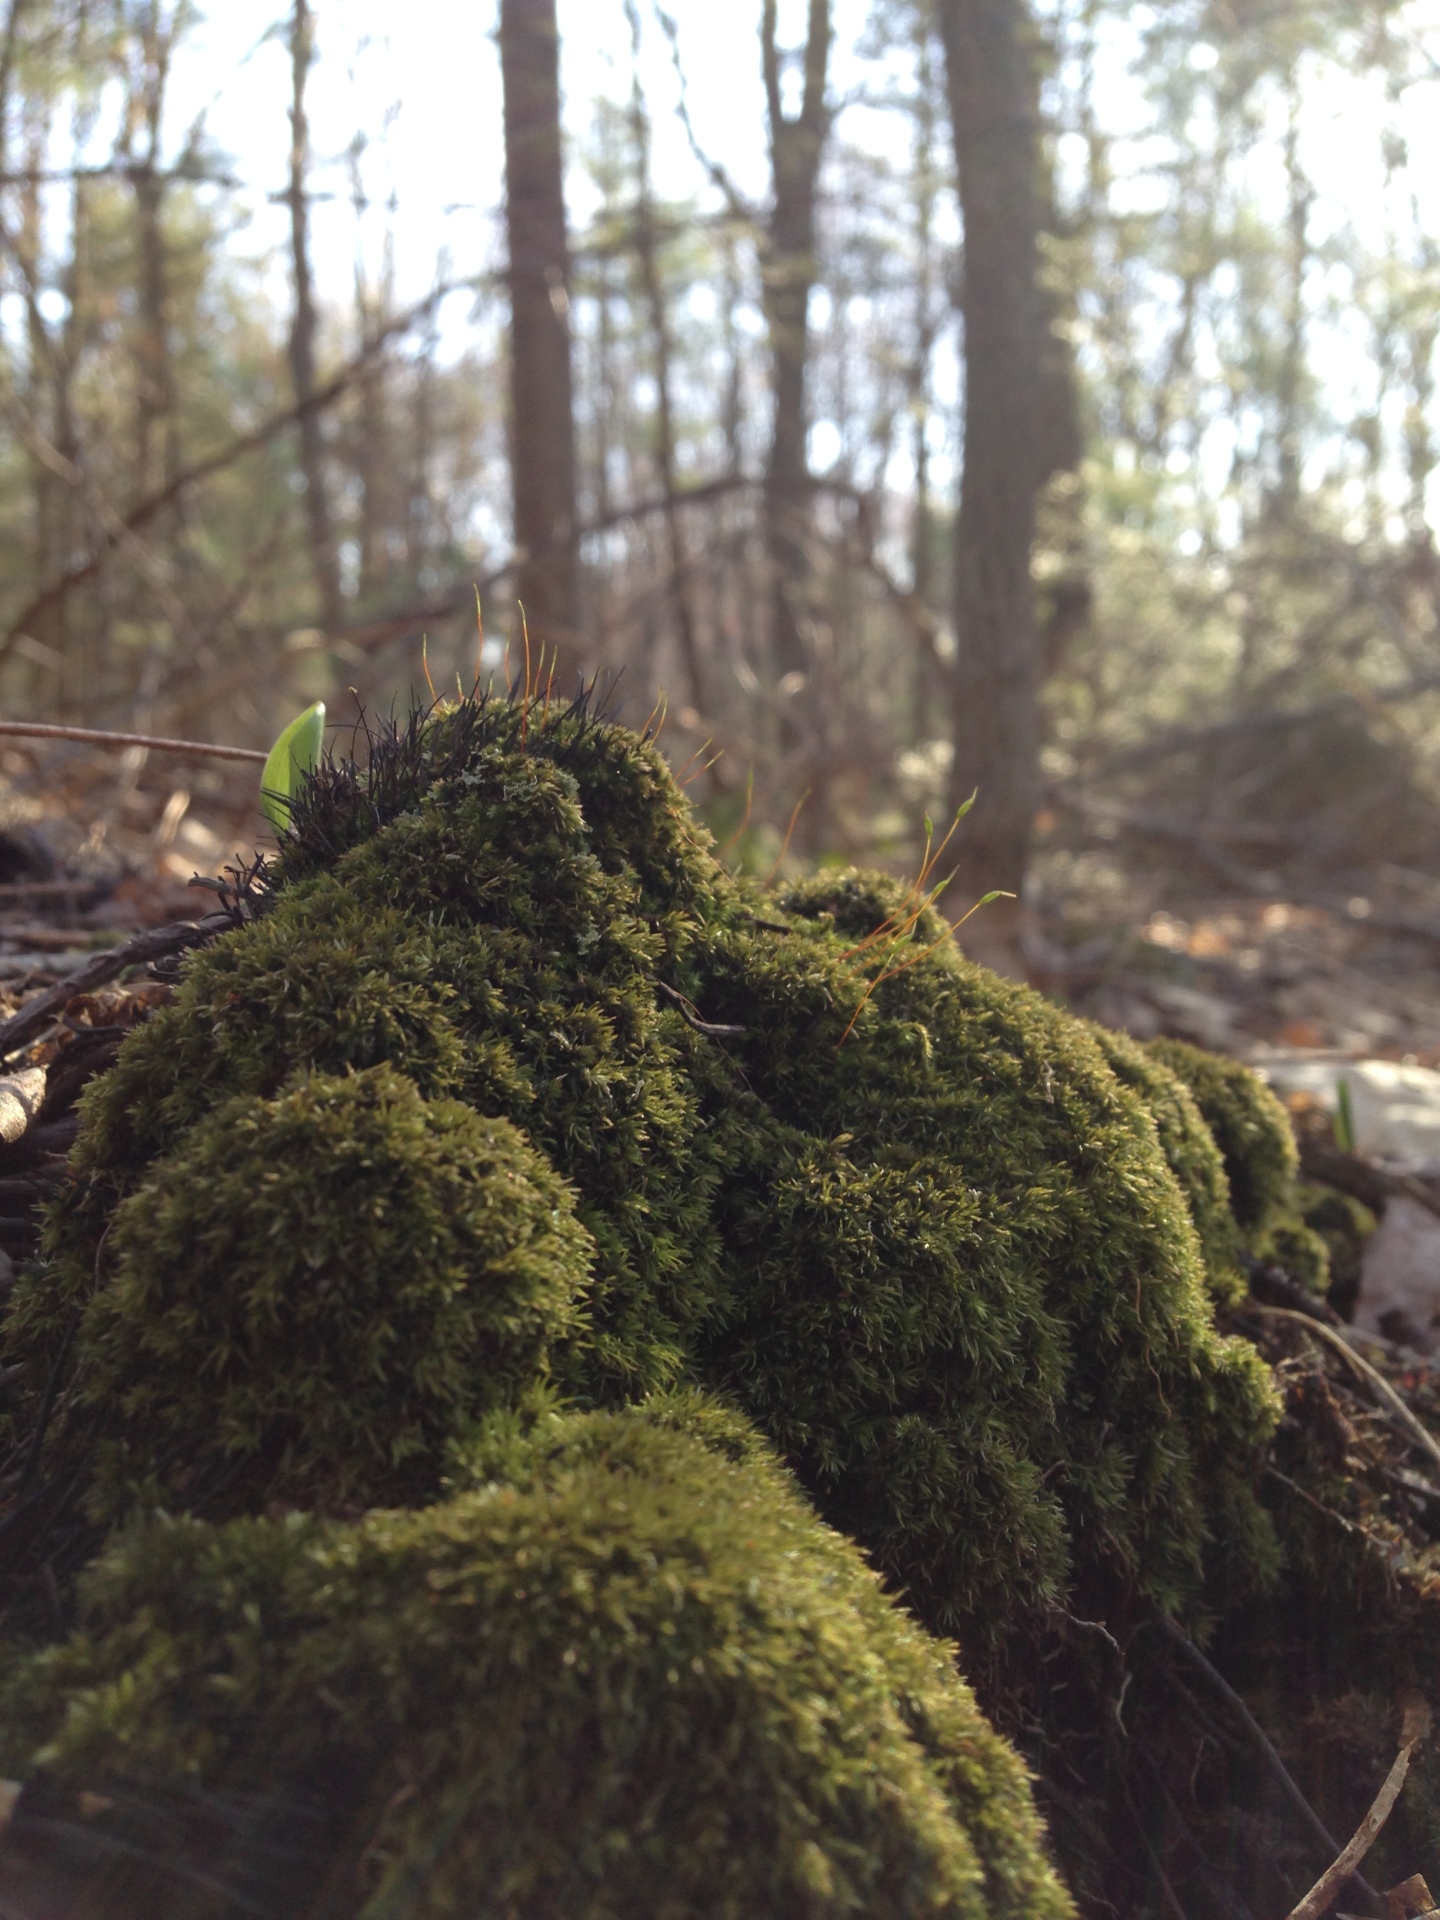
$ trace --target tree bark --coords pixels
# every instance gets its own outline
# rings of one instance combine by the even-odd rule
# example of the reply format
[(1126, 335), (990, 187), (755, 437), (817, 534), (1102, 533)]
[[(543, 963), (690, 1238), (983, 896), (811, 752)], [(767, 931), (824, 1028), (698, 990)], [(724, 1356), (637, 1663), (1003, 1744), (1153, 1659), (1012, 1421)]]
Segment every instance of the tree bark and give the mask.
[(807, 306), (816, 280), (815, 219), (818, 174), (833, 114), (825, 96), (832, 27), (829, 0), (809, 0), (807, 35), (803, 55), (803, 90), (798, 111), (788, 118), (784, 110), (777, 0), (764, 0), (761, 35), (772, 179), (772, 207), (762, 243), (762, 297), (770, 347), (773, 418), (765, 481), (766, 538), (773, 577), (774, 662), (777, 678), (808, 671), (801, 602), (808, 565), (805, 527), (809, 509), (806, 381), (809, 343)]
[(673, 389), (674, 342), (662, 272), (650, 167), (650, 121), (639, 78), (640, 22), (634, 0), (627, 5), (637, 70), (632, 83), (630, 118), (636, 190), (634, 229), (635, 251), (652, 340), (657, 397), (655, 420), (655, 454), (664, 501), (669, 573), (669, 595), (679, 649), (694, 707), (702, 714), (707, 711), (706, 687), (690, 593), (690, 565), (677, 490)]
[(298, 423), (309, 551), (322, 625), (329, 631), (340, 624), (342, 602), (337, 555), (327, 482), (323, 430), (319, 410), (306, 406), (316, 393), (316, 314), (309, 249), (307, 175), (309, 147), (305, 94), (309, 68), (313, 58), (313, 16), (307, 0), (294, 0), (290, 37), (292, 77), (291, 140), (287, 202), (290, 209), (294, 306), (289, 341), (289, 359), (296, 406), (303, 408)]
[(532, 646), (557, 659), (557, 685), (568, 683), (583, 661), (579, 624), (574, 431), (568, 300), (570, 265), (564, 198), (559, 95), (559, 47), (555, 0), (501, 0), (499, 31), (504, 97), (511, 344), (511, 461), (516, 545), (524, 554), (517, 580)]
[[(954, 618), (957, 652), (952, 675), (953, 803), (979, 788), (975, 807), (963, 826), (948, 906), (963, 914), (983, 891), (1023, 888), (1039, 791), (1041, 661), (1030, 572), (1038, 492), (1050, 463), (1042, 388), (1047, 368), (1048, 306), (1039, 284), (1039, 240), (1043, 214), (1037, 87), (1029, 23), (1020, 0), (938, 0), (964, 230), (963, 286), (965, 409), (961, 491), (954, 538)], [(1019, 908), (999, 902), (971, 923), (966, 942), (1017, 969)]]
[[(171, 351), (167, 248), (162, 224), (166, 186), (161, 167), (161, 126), (168, 80), (174, 23), (162, 18), (159, 0), (153, 0), (138, 24), (138, 74), (133, 78), (125, 143), (132, 159), (138, 246), (138, 326), (136, 336), (136, 438), (133, 501), (143, 499), (166, 485), (179, 458), (176, 443), (175, 388)], [(143, 127), (144, 152), (134, 157), (135, 134)]]

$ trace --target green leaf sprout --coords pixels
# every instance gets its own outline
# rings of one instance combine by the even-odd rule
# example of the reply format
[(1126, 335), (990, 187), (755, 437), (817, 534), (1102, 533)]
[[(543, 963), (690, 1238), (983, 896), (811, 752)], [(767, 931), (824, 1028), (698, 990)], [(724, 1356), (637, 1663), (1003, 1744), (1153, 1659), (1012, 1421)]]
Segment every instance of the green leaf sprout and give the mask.
[(304, 776), (318, 764), (322, 748), (326, 710), (323, 702), (317, 702), (296, 717), (281, 733), (272, 747), (262, 771), (260, 800), (263, 811), (278, 834), (288, 827), (294, 797)]

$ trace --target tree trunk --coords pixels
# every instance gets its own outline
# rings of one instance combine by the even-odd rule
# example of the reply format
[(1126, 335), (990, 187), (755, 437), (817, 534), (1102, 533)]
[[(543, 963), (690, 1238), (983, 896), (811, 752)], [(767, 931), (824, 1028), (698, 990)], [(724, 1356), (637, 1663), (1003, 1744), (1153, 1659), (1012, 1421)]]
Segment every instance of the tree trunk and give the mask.
[[(309, 250), (307, 187), (308, 127), (305, 109), (306, 82), (313, 55), (313, 17), (307, 0), (294, 0), (290, 45), (292, 73), (291, 140), (287, 202), (290, 208), (294, 305), (288, 352), (296, 404), (304, 405), (316, 392), (316, 315)], [(301, 413), (299, 424), (301, 472), (304, 480), (308, 546), (322, 625), (329, 631), (341, 623), (341, 595), (338, 564), (325, 468), (325, 454), (320, 413), (312, 409)]]
[(673, 394), (674, 345), (659, 253), (659, 242), (651, 182), (649, 115), (639, 82), (640, 22), (633, 0), (627, 5), (637, 69), (632, 85), (630, 121), (636, 182), (634, 244), (652, 342), (657, 396), (655, 422), (655, 455), (664, 499), (670, 602), (681, 657), (693, 705), (701, 715), (707, 711), (706, 688), (690, 592), (690, 566), (677, 490)]
[(770, 348), (773, 419), (765, 482), (766, 537), (773, 577), (774, 662), (777, 678), (808, 672), (802, 603), (808, 563), (805, 530), (809, 507), (806, 388), (809, 298), (816, 280), (815, 215), (818, 174), (832, 115), (825, 96), (832, 29), (829, 0), (809, 0), (807, 36), (803, 54), (804, 87), (798, 112), (789, 118), (783, 110), (777, 0), (764, 0), (761, 36), (772, 176), (772, 209), (762, 244), (762, 295)]
[[(914, 501), (911, 534), (911, 588), (918, 601), (929, 608), (935, 595), (933, 542), (935, 535), (929, 472), (930, 397), (932, 365), (939, 329), (936, 294), (935, 210), (939, 187), (934, 150), (940, 101), (932, 61), (932, 32), (929, 17), (922, 15), (918, 29), (915, 132), (912, 162), (914, 201), (914, 345), (905, 380), (914, 473)], [(936, 655), (932, 638), (928, 633), (919, 640), (915, 664), (914, 739), (921, 742), (932, 735), (942, 666)]]
[(138, 325), (136, 335), (136, 438), (133, 492), (137, 501), (166, 486), (177, 460), (174, 381), (170, 337), (167, 253), (162, 221), (166, 186), (161, 169), (161, 129), (174, 25), (162, 19), (158, 0), (154, 0), (138, 23), (139, 71), (132, 84), (126, 142), (132, 153), (136, 134), (143, 128), (144, 150), (133, 162), (132, 182), (135, 198), (138, 264)]
[(524, 555), (517, 580), (532, 646), (558, 659), (557, 686), (569, 682), (584, 660), (579, 630), (574, 433), (568, 303), (569, 253), (563, 190), (559, 87), (559, 48), (555, 0), (501, 0), (499, 31), (504, 97), (511, 344), (511, 457), (516, 545)]
[[(953, 798), (956, 804), (978, 787), (978, 799), (958, 838), (957, 869), (946, 905), (963, 914), (981, 893), (1000, 888), (1021, 893), (1039, 792), (1040, 666), (1030, 563), (1038, 495), (1048, 463), (1042, 385), (1047, 359), (1047, 314), (1038, 276), (1042, 208), (1037, 88), (1029, 23), (1020, 0), (938, 0), (964, 228), (963, 289), (965, 404), (962, 482), (954, 545)], [(967, 931), (967, 943), (1018, 971), (1019, 903), (995, 903)]]

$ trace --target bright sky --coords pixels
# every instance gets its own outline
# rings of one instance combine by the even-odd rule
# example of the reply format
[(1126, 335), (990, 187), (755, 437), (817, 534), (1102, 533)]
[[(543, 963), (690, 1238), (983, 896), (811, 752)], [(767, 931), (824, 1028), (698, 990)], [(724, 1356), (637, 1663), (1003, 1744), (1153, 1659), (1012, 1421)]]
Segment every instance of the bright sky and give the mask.
[[(358, 254), (374, 277), (388, 230), (394, 249), (398, 304), (423, 296), (443, 259), (447, 273), (461, 278), (500, 268), (503, 147), (495, 0), (315, 0), (320, 57), (311, 77), (315, 264), (321, 296), (341, 309), (350, 303)], [(267, 0), (272, 16), (243, 0), (208, 0), (209, 11), (179, 53), (171, 83), (170, 152), (198, 114), (251, 191), (243, 249), (268, 260), (278, 309), (286, 307), (287, 213), (270, 198), (284, 183), (288, 146), (289, 65), (284, 40), (287, 0)], [(1440, 83), (1411, 88), (1397, 112), (1413, 163), (1403, 176), (1404, 206), (1386, 200), (1381, 148), (1388, 107), (1380, 80), (1332, 71), (1323, 86), (1306, 79), (1302, 161), (1317, 189), (1311, 231), (1318, 240), (1349, 225), (1377, 253), (1419, 216), (1422, 231), (1440, 237)], [(701, 142), (757, 201), (765, 197), (766, 165), (758, 41), (759, 0), (668, 0), (678, 24), (692, 115)], [(1151, 8), (1139, 0), (1124, 17), (1110, 16), (1096, 99), (1102, 120), (1116, 136), (1117, 203), (1144, 210), (1169, 190), (1165, 152), (1146, 135), (1150, 111), (1135, 57)], [(596, 96), (627, 97), (631, 76), (630, 32), (622, 0), (559, 0), (564, 98), (572, 155), (587, 133)], [(670, 53), (647, 0), (638, 0), (645, 29), (641, 72), (653, 114), (655, 171), (660, 192), (675, 197), (710, 192), (679, 123)], [(1325, 291), (1331, 307), (1311, 336), (1312, 363), (1343, 417), (1363, 405), (1373, 362), (1341, 277)], [(836, 0), (832, 94), (841, 99), (878, 75), (857, 58), (871, 0)], [(908, 137), (903, 115), (848, 112), (843, 130), (900, 160)], [(1272, 208), (1284, 207), (1279, 125), (1252, 162), (1256, 185)], [(1440, 53), (1440, 0), (1409, 0), (1394, 21)], [(469, 301), (458, 296), (442, 317), (442, 352), (467, 343)], [(794, 45), (803, 36), (807, 0), (780, 0), (782, 39)], [(569, 183), (571, 219), (579, 226), (591, 211), (584, 175), (572, 166)], [(358, 139), (366, 213), (357, 223), (346, 157)], [(834, 457), (839, 435), (821, 420), (811, 447), (818, 466)], [(947, 345), (936, 374), (942, 394), (954, 390)], [(1203, 71), (1215, 51), (1197, 41), (1190, 64)], [(94, 135), (100, 149), (113, 131), (102, 121)], [(945, 460), (937, 448), (937, 484), (946, 485)], [(19, 318), (0, 309), (0, 326)]]
[[(319, 189), (336, 197), (318, 206), (314, 217), (317, 280), (333, 298), (344, 299), (353, 284), (357, 234), (345, 157), (358, 132), (366, 137), (362, 179), (373, 208), (366, 219), (365, 251), (374, 266), (387, 224), (393, 228), (399, 300), (423, 295), (442, 251), (461, 276), (499, 265), (497, 219), (503, 193), (501, 94), (492, 0), (316, 0), (319, 59), (311, 78), (311, 130)], [(250, 243), (257, 253), (285, 243), (285, 210), (264, 204), (263, 190), (282, 186), (287, 156), (288, 58), (279, 34), (265, 35), (264, 17), (251, 7), (214, 1), (175, 70), (172, 125), (178, 132), (203, 110), (214, 141), (258, 189)], [(746, 191), (763, 198), (766, 178), (757, 7), (673, 0), (697, 133)], [(630, 32), (621, 0), (559, 0), (565, 109), (572, 140), (584, 135), (595, 96), (625, 97), (630, 87)], [(655, 120), (654, 165), (661, 193), (684, 194), (705, 186), (675, 111), (676, 85), (668, 48), (642, 0), (645, 37), (642, 71)], [(852, 76), (850, 50), (864, 24), (867, 0), (838, 0), (835, 82), (842, 90)], [(804, 6), (791, 0), (781, 6), (782, 36), (803, 34)], [(571, 177), (571, 218), (587, 214), (583, 181)]]

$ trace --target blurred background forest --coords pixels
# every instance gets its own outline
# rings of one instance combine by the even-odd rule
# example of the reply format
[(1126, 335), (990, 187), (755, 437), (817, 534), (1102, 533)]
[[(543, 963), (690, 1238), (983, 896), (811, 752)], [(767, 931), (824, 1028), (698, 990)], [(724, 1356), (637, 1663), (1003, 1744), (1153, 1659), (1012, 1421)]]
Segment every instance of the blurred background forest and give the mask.
[[(437, 689), (519, 670), (521, 604), (559, 692), (600, 672), (634, 725), (663, 708), (663, 743), (735, 861), (769, 871), (794, 815), (790, 859), (845, 858), (911, 868), (972, 789), (980, 796), (947, 851), (956, 914), (993, 887), (1015, 892), (973, 922), (979, 948), (1123, 1025), (1423, 1051), (1437, 1037), (1433, 1003), (1414, 999), (1440, 937), (1440, 400), (1440, 17), (1424, 0), (769, 0), (720, 10), (661, 0), (422, 0), (406, 11), (341, 0), (202, 12), (184, 0), (8, 0), (0, 24), (0, 697), (3, 714), (264, 746), (299, 705), (323, 697), (334, 722), (408, 698), (426, 656)], [(186, 872), (244, 835), (254, 802), (224, 770), (13, 746), (3, 760), (13, 817), (38, 818), (40, 790), (88, 780), (83, 858), (144, 846)], [(1343, 1017), (1310, 982), (1363, 953), (1374, 964)]]

